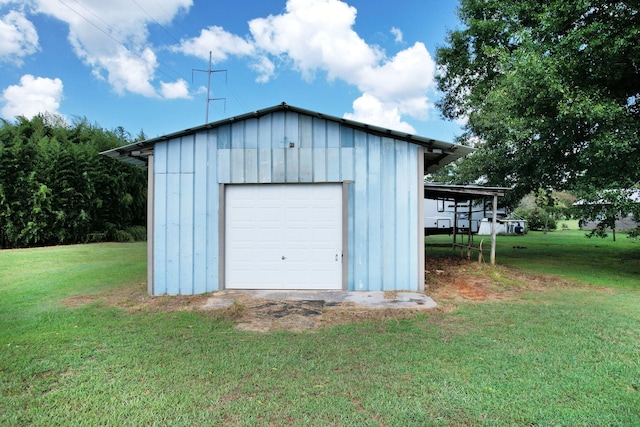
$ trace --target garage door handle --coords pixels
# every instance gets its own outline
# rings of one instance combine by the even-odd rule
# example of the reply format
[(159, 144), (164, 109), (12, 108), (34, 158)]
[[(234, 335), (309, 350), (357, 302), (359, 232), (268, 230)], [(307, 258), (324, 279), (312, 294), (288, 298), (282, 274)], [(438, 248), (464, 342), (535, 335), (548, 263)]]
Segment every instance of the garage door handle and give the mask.
[(282, 256), (282, 260), (286, 260), (286, 256)]

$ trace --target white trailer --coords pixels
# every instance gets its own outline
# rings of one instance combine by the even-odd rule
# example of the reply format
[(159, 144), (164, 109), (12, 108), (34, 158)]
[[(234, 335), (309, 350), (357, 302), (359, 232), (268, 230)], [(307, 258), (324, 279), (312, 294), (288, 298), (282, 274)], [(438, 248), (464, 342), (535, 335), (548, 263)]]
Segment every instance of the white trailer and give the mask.
[[(492, 210), (483, 200), (469, 206), (470, 201), (458, 202), (440, 199), (424, 199), (424, 219), (425, 235), (448, 234), (454, 234), (454, 226), (457, 234), (467, 234), (471, 226), (471, 233), (479, 235), (491, 235), (491, 224)], [(526, 220), (518, 219), (508, 219), (505, 210), (497, 210), (497, 224), (496, 234), (506, 235), (523, 234), (526, 229)]]
[(440, 234), (453, 234), (454, 226), (457, 230), (457, 233), (468, 233), (469, 228), (471, 228), (471, 233), (478, 233), (482, 219), (487, 217), (487, 211), (483, 203), (477, 204), (472, 204), (470, 210), (469, 201), (457, 203), (453, 201), (438, 199), (424, 199), (424, 220), (425, 234), (429, 235)]

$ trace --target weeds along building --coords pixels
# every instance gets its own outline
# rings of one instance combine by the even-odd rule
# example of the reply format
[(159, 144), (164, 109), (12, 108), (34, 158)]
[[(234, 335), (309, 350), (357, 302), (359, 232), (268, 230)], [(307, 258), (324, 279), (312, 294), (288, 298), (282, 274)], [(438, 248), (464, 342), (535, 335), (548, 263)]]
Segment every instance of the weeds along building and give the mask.
[(399, 132), (302, 109), (283, 104), (121, 147), (102, 154), (148, 168), (148, 289), (150, 294), (196, 294), (225, 289), (422, 290), (424, 285), (424, 221), (423, 217), (424, 175), (470, 153), (471, 148)]

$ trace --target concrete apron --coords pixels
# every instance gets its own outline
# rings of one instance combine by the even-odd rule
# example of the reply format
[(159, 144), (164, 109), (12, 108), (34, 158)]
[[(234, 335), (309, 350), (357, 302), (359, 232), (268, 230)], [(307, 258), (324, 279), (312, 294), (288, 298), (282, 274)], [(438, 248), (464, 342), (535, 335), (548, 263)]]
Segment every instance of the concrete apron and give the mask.
[(432, 309), (437, 307), (437, 303), (425, 294), (416, 292), (397, 291), (393, 298), (385, 298), (385, 291), (300, 291), (278, 290), (227, 290), (214, 293), (203, 306), (211, 308), (224, 308), (233, 304), (234, 296), (240, 294), (262, 299), (287, 300), (295, 301), (304, 300), (322, 300), (328, 305), (338, 305), (343, 302), (373, 309), (384, 309), (388, 308), (405, 309)]

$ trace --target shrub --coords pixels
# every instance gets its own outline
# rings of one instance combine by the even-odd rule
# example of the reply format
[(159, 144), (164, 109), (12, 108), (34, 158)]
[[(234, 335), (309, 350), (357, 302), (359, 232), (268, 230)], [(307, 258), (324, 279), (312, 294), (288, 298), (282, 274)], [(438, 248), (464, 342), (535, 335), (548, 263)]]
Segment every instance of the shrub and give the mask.
[(542, 209), (535, 207), (534, 208), (522, 209), (517, 209), (515, 212), (517, 216), (524, 218), (527, 222), (527, 227), (531, 230), (545, 230), (545, 223), (549, 230), (553, 230), (557, 229), (557, 224), (556, 219), (552, 217)]
[(116, 230), (114, 233), (113, 237), (113, 241), (118, 242), (133, 242), (135, 241), (133, 236), (128, 232), (124, 230)]
[(106, 233), (104, 232), (97, 232), (93, 233), (89, 233), (87, 236), (86, 242), (89, 243), (95, 243), (104, 242), (106, 238)]
[(125, 229), (125, 231), (131, 235), (135, 241), (146, 241), (147, 238), (146, 227), (142, 226), (131, 226)]

